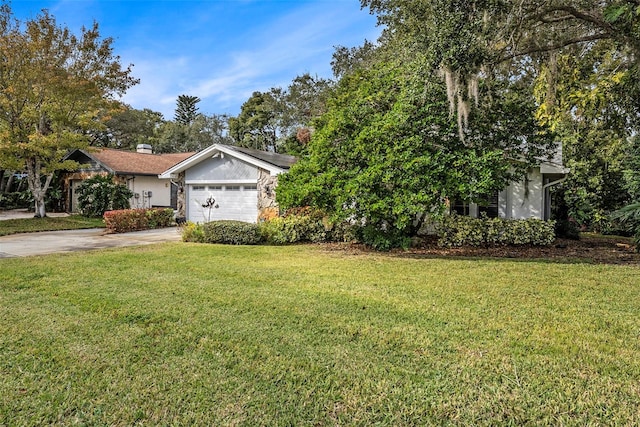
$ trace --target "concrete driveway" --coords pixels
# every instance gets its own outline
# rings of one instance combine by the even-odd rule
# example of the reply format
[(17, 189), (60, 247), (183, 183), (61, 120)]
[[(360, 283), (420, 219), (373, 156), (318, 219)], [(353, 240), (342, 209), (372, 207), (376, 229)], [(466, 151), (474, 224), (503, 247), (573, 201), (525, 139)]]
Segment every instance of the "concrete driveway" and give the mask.
[(18, 234), (0, 237), (0, 258), (19, 257), (58, 253), (131, 246), (152, 244), (153, 243), (182, 240), (178, 229), (174, 227), (167, 228), (115, 234), (105, 234), (105, 229), (91, 229), (58, 231)]

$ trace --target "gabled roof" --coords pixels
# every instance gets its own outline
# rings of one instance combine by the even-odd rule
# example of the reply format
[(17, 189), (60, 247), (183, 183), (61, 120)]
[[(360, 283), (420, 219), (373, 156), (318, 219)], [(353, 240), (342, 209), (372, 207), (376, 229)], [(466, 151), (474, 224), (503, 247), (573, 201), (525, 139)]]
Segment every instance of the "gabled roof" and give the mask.
[(118, 175), (157, 175), (174, 165), (193, 155), (195, 153), (179, 153), (157, 154), (150, 154), (103, 148), (95, 151), (85, 150), (75, 150), (67, 155), (64, 159), (73, 159), (77, 157), (77, 153), (81, 153), (104, 168), (109, 172)]
[(287, 171), (298, 159), (293, 156), (241, 147), (232, 146), (220, 144), (214, 144), (164, 171), (158, 176), (164, 179), (173, 178), (179, 173), (205, 160), (221, 154), (228, 155), (265, 170), (269, 171), (271, 175), (277, 175)]

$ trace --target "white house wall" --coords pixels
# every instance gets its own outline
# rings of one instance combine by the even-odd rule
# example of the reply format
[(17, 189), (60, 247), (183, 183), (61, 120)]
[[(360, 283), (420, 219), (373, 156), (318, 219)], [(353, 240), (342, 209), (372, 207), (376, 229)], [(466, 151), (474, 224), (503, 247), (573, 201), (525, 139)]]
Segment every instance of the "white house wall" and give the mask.
[(187, 183), (205, 183), (228, 182), (246, 182), (250, 180), (257, 183), (258, 177), (258, 169), (254, 166), (229, 156), (223, 157), (219, 156), (201, 162), (186, 170), (185, 179)]
[(535, 169), (528, 173), (528, 181), (522, 179), (512, 183), (503, 191), (499, 195), (499, 216), (506, 218), (524, 219), (531, 218), (543, 219), (543, 177), (539, 169)]
[[(169, 207), (171, 203), (171, 184), (169, 180), (162, 180), (155, 176), (134, 176), (136, 177), (127, 179), (127, 186), (132, 192), (139, 196), (131, 198), (131, 208), (149, 208), (155, 206)], [(150, 190), (151, 197), (148, 196)]]

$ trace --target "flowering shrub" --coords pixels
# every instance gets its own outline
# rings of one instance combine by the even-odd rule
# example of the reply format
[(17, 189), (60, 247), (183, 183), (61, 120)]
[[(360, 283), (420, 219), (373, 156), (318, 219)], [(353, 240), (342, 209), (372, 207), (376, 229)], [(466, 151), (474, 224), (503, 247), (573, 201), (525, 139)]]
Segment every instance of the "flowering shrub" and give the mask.
[(521, 220), (482, 217), (476, 218), (454, 215), (444, 217), (437, 227), (438, 244), (445, 247), (476, 246), (528, 245), (541, 246), (548, 246), (555, 240), (554, 221), (545, 221), (533, 218)]
[(107, 231), (113, 233), (121, 233), (140, 230), (167, 227), (171, 225), (173, 221), (173, 210), (169, 208), (155, 208), (151, 209), (131, 209), (107, 211), (103, 216), (106, 226)]
[(187, 242), (204, 243), (205, 239), (203, 230), (202, 225), (188, 221), (182, 226), (182, 241)]

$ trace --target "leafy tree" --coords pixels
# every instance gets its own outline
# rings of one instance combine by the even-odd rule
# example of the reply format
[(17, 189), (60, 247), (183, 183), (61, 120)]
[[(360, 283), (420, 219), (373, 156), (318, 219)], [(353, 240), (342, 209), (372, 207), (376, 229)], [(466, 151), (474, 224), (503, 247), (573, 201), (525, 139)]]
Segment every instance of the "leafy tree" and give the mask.
[(311, 140), (308, 156), (292, 167), (289, 173), (280, 178), (277, 196), (282, 208), (308, 205), (328, 211), (338, 220), (351, 220), (363, 225), (362, 237), (365, 242), (382, 249), (401, 245), (420, 228), (426, 214), (442, 212), (448, 200), (459, 198), (478, 202), (522, 174), (539, 156), (549, 152), (553, 139), (534, 119), (535, 105), (531, 96), (504, 80), (502, 88), (493, 87), (491, 105), (469, 116), (474, 125), (466, 131), (465, 143), (458, 138), (456, 120), (450, 116), (445, 86), (431, 75), (428, 59), (417, 52), (398, 55), (400, 47), (392, 46), (372, 65), (352, 72), (341, 79), (333, 96), (328, 100), (328, 111), (315, 122), (316, 131)]
[(130, 208), (130, 199), (134, 194), (124, 185), (115, 183), (113, 175), (97, 175), (93, 177), (83, 181), (77, 189), (78, 195), (78, 201), (82, 214), (89, 217), (102, 217), (106, 211), (111, 210), (127, 209)]
[(625, 186), (630, 196), (630, 200), (636, 202), (640, 202), (640, 136), (636, 135), (631, 139), (625, 163), (625, 168), (624, 172), (625, 178)]
[(344, 76), (363, 67), (375, 57), (376, 45), (370, 41), (366, 40), (362, 46), (349, 48), (342, 46), (337, 46), (332, 56), (331, 65), (334, 76), (339, 79)]
[(229, 118), (229, 127), (230, 133), (237, 145), (263, 150), (276, 151), (277, 142), (279, 135), (280, 123), (284, 109), (282, 90), (274, 88), (269, 92), (264, 93), (257, 91), (241, 106), (241, 111), (237, 118)]
[(113, 104), (113, 96), (122, 94), (137, 81), (130, 76), (130, 68), (123, 69), (117, 56), (113, 54), (111, 38), (101, 39), (96, 22), (91, 28), (82, 28), (79, 35), (73, 34), (68, 28), (58, 26), (53, 16), (44, 11), (34, 18), (21, 22), (16, 19), (7, 3), (0, 5), (0, 103), (0, 168), (26, 171), (29, 188), (34, 198), (35, 216), (45, 217), (45, 195), (56, 170), (73, 169), (78, 166), (75, 162), (61, 161), (67, 150), (86, 147), (88, 143), (86, 133), (91, 129), (101, 128), (103, 124), (99, 122), (99, 112), (110, 109)]
[(508, 79), (534, 94), (538, 104), (537, 119), (555, 132), (563, 143), (565, 164), (572, 169), (562, 197), (569, 214), (582, 225), (605, 229), (609, 212), (623, 205), (629, 198), (623, 180), (628, 137), (640, 131), (640, 71), (637, 59), (640, 54), (640, 8), (637, 1), (615, 0), (605, 2), (590, 0), (569, 1), (563, 0), (523, 1), (481, 0), (469, 2), (460, 0), (362, 0), (361, 4), (377, 14), (380, 23), (386, 26), (381, 43), (386, 44), (390, 40), (414, 46), (424, 54), (446, 84), (451, 114), (457, 118), (460, 138), (464, 139), (471, 124), (469, 119), (474, 109), (482, 111), (488, 107), (478, 93), (480, 86), (490, 87), (497, 81)]
[(177, 105), (174, 118), (175, 122), (179, 124), (188, 126), (195, 120), (198, 114), (198, 109), (197, 104), (202, 100), (196, 96), (183, 95), (179, 95), (177, 99)]
[(250, 98), (244, 103), (238, 116), (229, 120), (230, 134), (238, 145), (264, 150), (268, 150), (298, 154), (304, 152), (309, 136), (313, 131), (311, 123), (313, 118), (317, 117), (325, 111), (326, 100), (333, 85), (331, 81), (307, 74), (296, 77), (286, 89), (278, 88), (271, 88), (269, 92), (254, 92)]
[(160, 153), (186, 152), (199, 151), (215, 143), (224, 144), (229, 144), (233, 142), (228, 133), (227, 116), (223, 115), (213, 115), (209, 116), (199, 113), (189, 125), (185, 125), (177, 122), (166, 122), (159, 127), (157, 139), (154, 148), (155, 152)]
[(105, 129), (93, 133), (92, 146), (107, 147), (122, 149), (133, 150), (140, 144), (148, 144), (155, 147), (158, 140), (158, 133), (160, 129), (165, 122), (161, 113), (146, 109), (139, 110), (123, 105), (122, 108), (111, 113), (104, 121)]

